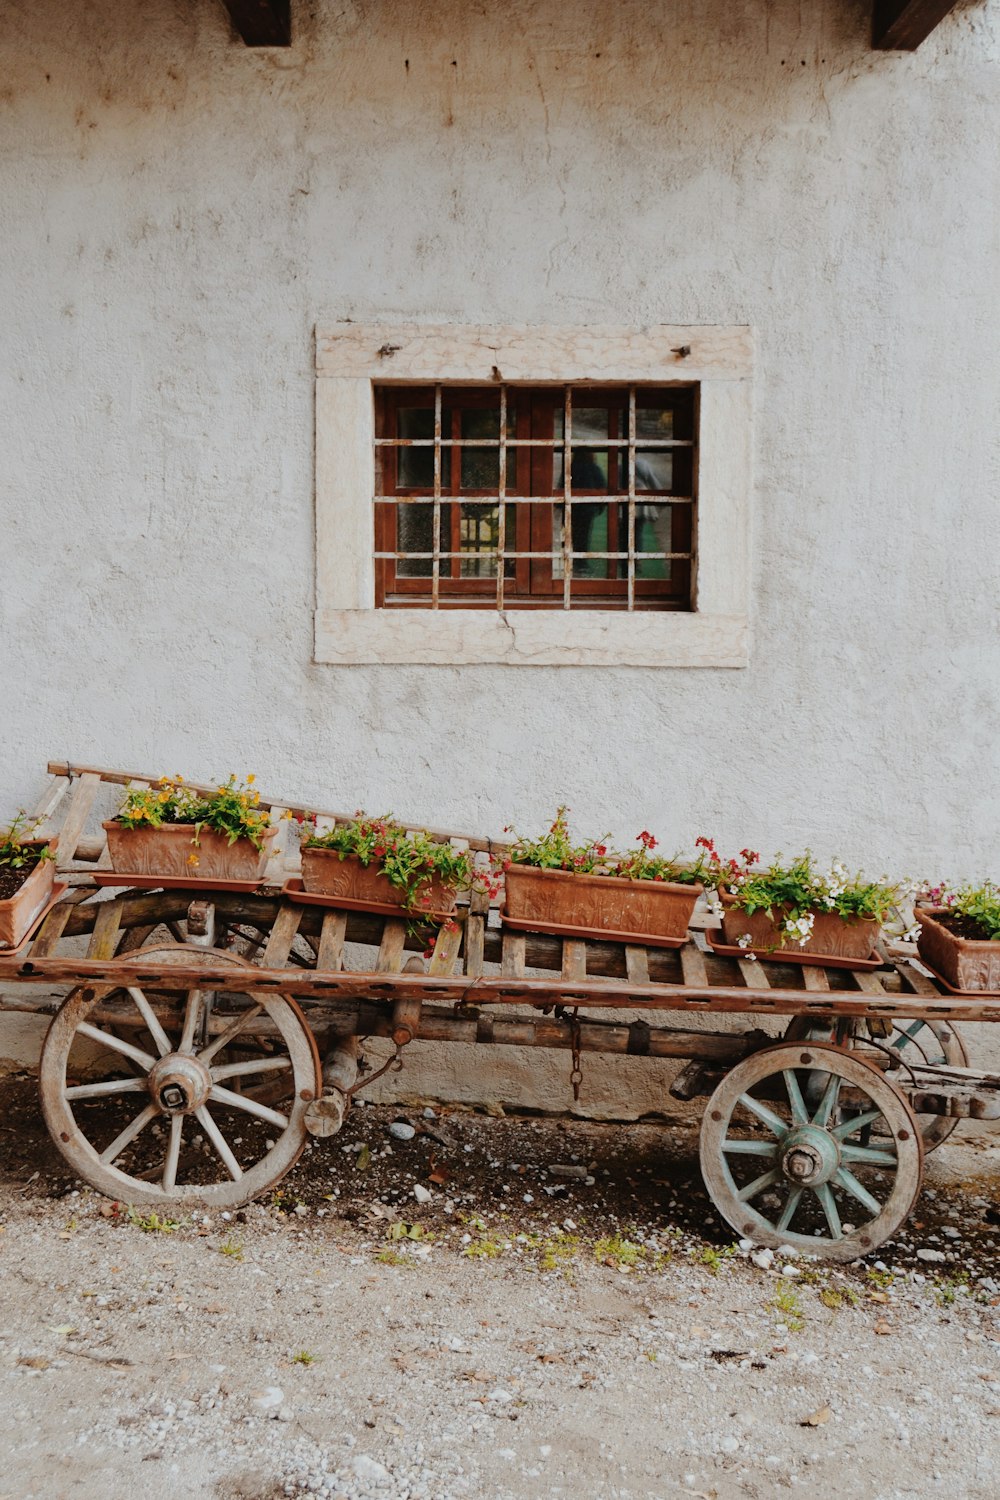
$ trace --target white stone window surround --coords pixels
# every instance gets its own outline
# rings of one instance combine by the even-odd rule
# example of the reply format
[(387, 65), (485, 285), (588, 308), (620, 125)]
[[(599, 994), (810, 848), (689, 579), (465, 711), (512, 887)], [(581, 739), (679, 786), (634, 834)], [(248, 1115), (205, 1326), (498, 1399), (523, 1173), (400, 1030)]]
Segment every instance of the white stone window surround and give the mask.
[[(332, 664), (695, 667), (741, 668), (747, 665), (752, 473), (752, 330), (745, 326), (658, 326), (641, 329), (594, 326), (361, 325), (348, 322), (316, 328), (316, 577), (315, 660)], [(375, 608), (374, 523), (374, 385), (397, 383), (491, 384), (499, 380), (527, 384), (699, 384), (695, 609), (689, 612), (534, 609)]]

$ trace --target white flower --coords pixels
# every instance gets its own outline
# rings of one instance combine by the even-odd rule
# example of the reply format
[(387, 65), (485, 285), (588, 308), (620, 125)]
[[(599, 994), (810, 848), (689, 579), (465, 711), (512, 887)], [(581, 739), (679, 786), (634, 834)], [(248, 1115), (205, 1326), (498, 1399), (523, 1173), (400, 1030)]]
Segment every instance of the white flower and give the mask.
[(750, 933), (742, 933), (738, 939), (738, 946), (743, 949), (749, 948), (752, 940)]
[(813, 913), (807, 913), (797, 918), (788, 917), (784, 924), (784, 933), (801, 946), (805, 946), (812, 934), (815, 919)]

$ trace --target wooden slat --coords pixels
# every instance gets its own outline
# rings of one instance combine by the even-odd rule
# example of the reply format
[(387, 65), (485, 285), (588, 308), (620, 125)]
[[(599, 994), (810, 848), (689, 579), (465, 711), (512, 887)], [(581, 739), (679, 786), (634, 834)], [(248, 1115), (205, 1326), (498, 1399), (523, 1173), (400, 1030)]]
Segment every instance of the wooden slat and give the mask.
[(45, 920), (31, 946), (30, 953), (32, 961), (49, 957), (62, 935), (73, 909), (72, 903), (60, 902), (53, 909)]
[(502, 936), (501, 972), (503, 977), (514, 978), (523, 978), (525, 971), (525, 934), (511, 931), (505, 929)]
[(475, 889), (471, 892), (469, 913), (465, 926), (465, 973), (474, 979), (483, 973), (484, 967), (486, 925), (489, 908), (489, 895), (485, 890)]
[(328, 911), (323, 917), (316, 963), (317, 970), (336, 972), (342, 968), (347, 919), (346, 912)]
[(629, 982), (635, 984), (644, 984), (649, 982), (649, 972), (648, 953), (645, 948), (633, 945), (625, 945), (625, 952), (626, 974)]
[(916, 995), (932, 997), (940, 997), (941, 992), (932, 979), (909, 963), (905, 962), (897, 964), (897, 970), (904, 986), (907, 990)]
[(430, 975), (449, 976), (453, 974), (457, 957), (461, 946), (463, 933), (461, 924), (446, 925), (440, 929), (436, 937), (434, 949), (429, 968)]
[(114, 957), (121, 925), (123, 911), (122, 904), (116, 901), (105, 901), (98, 908), (94, 927), (87, 950), (87, 958), (109, 960)]
[(679, 951), (683, 980), (686, 985), (697, 987), (704, 987), (708, 985), (708, 978), (705, 954), (692, 942), (688, 942)]
[(282, 967), (287, 961), (295, 937), (298, 931), (302, 916), (302, 907), (285, 902), (280, 909), (271, 930), (261, 961), (262, 968)]
[(861, 993), (880, 997), (885, 995), (885, 990), (877, 974), (871, 971), (850, 971), (858, 989)]
[(32, 822), (43, 824), (50, 818), (70, 787), (70, 782), (67, 776), (51, 776), (46, 785), (46, 789), (33, 808), (30, 817)]
[(806, 990), (812, 992), (824, 992), (829, 991), (829, 980), (826, 970), (820, 967), (811, 965), (803, 965), (802, 969), (803, 985)]
[(395, 973), (401, 968), (405, 952), (406, 924), (403, 919), (387, 918), (384, 926), (382, 939), (376, 961), (376, 972), (380, 974)]
[(757, 990), (770, 990), (770, 983), (761, 963), (751, 959), (741, 958), (737, 960), (740, 972), (744, 979), (747, 988)]
[(874, 0), (872, 20), (872, 46), (878, 50), (915, 50), (955, 7), (957, 0)]
[(58, 833), (57, 868), (62, 869), (72, 862), (101, 780), (98, 774), (84, 771), (74, 787), (66, 817)]
[(563, 945), (562, 978), (573, 981), (586, 978), (586, 965), (587, 951), (585, 942), (572, 939), (565, 939)]

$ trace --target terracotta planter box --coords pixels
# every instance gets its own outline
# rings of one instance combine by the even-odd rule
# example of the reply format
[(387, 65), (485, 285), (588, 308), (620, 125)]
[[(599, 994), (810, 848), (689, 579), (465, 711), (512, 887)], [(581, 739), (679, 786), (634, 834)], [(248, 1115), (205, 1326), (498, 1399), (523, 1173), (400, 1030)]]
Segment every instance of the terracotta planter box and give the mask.
[(815, 912), (812, 935), (805, 944), (787, 941), (782, 931), (783, 915), (780, 908), (774, 908), (776, 916), (774, 920), (764, 911), (758, 911), (751, 915), (733, 904), (733, 898), (720, 891), (723, 908), (722, 926), (725, 943), (738, 946), (741, 936), (750, 935), (749, 948), (774, 955), (814, 954), (840, 959), (868, 960), (873, 953), (881, 928), (878, 920), (853, 917), (845, 919), (835, 912)]
[[(303, 847), (302, 852), (302, 883), (307, 893), (325, 896), (349, 908), (390, 911), (418, 915), (423, 912), (439, 915), (453, 912), (456, 902), (456, 889), (433, 880), (418, 891), (418, 904), (411, 910), (404, 906), (402, 894), (377, 867), (364, 865), (356, 856), (341, 857), (337, 850)], [(422, 903), (424, 895), (430, 898), (426, 908)]]
[[(202, 828), (197, 846), (192, 841), (194, 830), (191, 824), (167, 824), (157, 828), (150, 827), (126, 828), (114, 820), (104, 822), (112, 866), (116, 872), (137, 876), (190, 880), (194, 882), (218, 880), (258, 881), (263, 876), (269, 854), (269, 842), (278, 830), (272, 827), (264, 831), (264, 846), (259, 852), (248, 838), (239, 838), (231, 846), (224, 835), (210, 829)], [(199, 859), (196, 865), (188, 862), (192, 853)]]
[(687, 939), (689, 921), (702, 886), (542, 869), (526, 865), (513, 865), (506, 873), (503, 918), (508, 926), (533, 931), (662, 946), (681, 946)]
[(918, 916), (922, 927), (917, 942), (919, 955), (954, 989), (969, 992), (1000, 992), (1000, 941), (965, 939), (952, 932), (935, 918), (945, 913), (947, 908), (920, 909)]
[[(55, 871), (55, 859), (45, 859), (38, 861), (14, 895), (0, 902), (0, 949), (17, 947), (20, 942), (52, 896)], [(38, 848), (46, 847), (44, 842), (34, 846)], [(30, 841), (26, 841), (26, 846), (30, 846)], [(55, 847), (52, 840), (50, 847)]]

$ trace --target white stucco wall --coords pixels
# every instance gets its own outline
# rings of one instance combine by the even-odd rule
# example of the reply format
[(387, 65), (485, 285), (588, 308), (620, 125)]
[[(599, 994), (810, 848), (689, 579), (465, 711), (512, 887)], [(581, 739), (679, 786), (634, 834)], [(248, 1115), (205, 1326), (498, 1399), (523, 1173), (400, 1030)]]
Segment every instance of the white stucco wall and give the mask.
[[(528, 830), (566, 800), (586, 830), (628, 838), (648, 826), (674, 846), (710, 831), (726, 846), (835, 852), (866, 868), (955, 876), (999, 873), (997, 768), (1000, 547), (997, 308), (1000, 269), (1000, 3), (960, 7), (914, 55), (871, 53), (867, 5), (846, 0), (622, 0), (311, 4), (294, 0), (295, 43), (288, 51), (253, 52), (234, 42), (216, 1), (12, 0), (0, 27), (0, 511), (3, 527), (0, 816), (32, 798), (47, 757), (211, 775), (247, 769), (289, 796), (495, 832), (512, 819)], [(339, 319), (481, 323), (752, 324), (756, 331), (752, 649), (746, 670), (333, 667), (313, 664), (313, 328)]]

